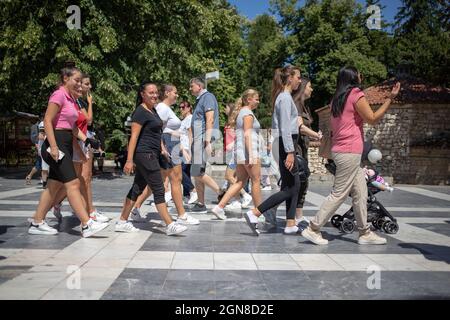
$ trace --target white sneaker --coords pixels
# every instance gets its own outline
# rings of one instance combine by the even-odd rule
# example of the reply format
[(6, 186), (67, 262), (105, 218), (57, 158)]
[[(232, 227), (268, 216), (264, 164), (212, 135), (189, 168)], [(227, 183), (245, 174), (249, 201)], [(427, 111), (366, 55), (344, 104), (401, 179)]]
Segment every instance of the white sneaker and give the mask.
[(90, 213), (90, 218), (96, 221), (101, 223), (108, 222), (110, 219), (105, 215), (97, 210), (93, 211), (95, 212)]
[(260, 232), (258, 229), (258, 223), (259, 221), (257, 216), (255, 215), (254, 214), (252, 210), (250, 210), (244, 214), (244, 217), (248, 226), (249, 226), (255, 235), (259, 236)]
[(358, 244), (363, 245), (367, 244), (368, 245), (383, 245), (387, 243), (387, 239), (379, 236), (373, 232), (371, 231), (370, 231), (364, 235), (360, 236), (358, 240)]
[(269, 185), (263, 187), (262, 186), (261, 191), (271, 191), (272, 189), (273, 188)]
[(303, 223), (307, 223), (309, 226), (309, 222), (310, 223), (308, 219), (307, 219), (303, 216), (300, 218), (295, 218), (295, 224), (297, 225), (303, 222)]
[(289, 235), (290, 234), (296, 234), (298, 232), (299, 228), (296, 226), (293, 226), (289, 227), (285, 227), (284, 232), (284, 233)]
[(140, 223), (141, 222), (146, 222), (146, 220), (145, 218), (141, 216), (140, 209), (135, 207), (131, 212), (130, 216), (133, 221), (136, 222)]
[(212, 212), (218, 219), (222, 220), (226, 220), (225, 211), (217, 205), (212, 209)]
[(238, 201), (236, 200), (226, 206), (225, 207), (224, 209), (227, 211), (241, 210), (242, 208), (241, 203)]
[(245, 194), (243, 197), (242, 202), (242, 208), (246, 209), (249, 208), (250, 203), (252, 202), (252, 198), (249, 194)]
[(56, 219), (57, 217), (58, 222), (61, 222), (63, 218), (61, 212), (61, 206), (63, 205), (59, 204), (59, 205), (55, 205), (53, 208), (53, 215), (54, 215)]
[(169, 235), (174, 235), (179, 234), (187, 230), (187, 227), (183, 225), (173, 222), (167, 226), (166, 229), (166, 235), (171, 236)]
[(51, 227), (47, 224), (45, 220), (44, 221), (38, 224), (37, 224), (33, 221), (31, 221), (28, 231), (29, 234), (40, 235), (54, 235), (58, 234), (58, 232), (55, 228)]
[(81, 226), (81, 229), (82, 237), (86, 238), (91, 236), (101, 231), (107, 227), (108, 225), (108, 223), (103, 223), (90, 219), (87, 224), (86, 226)]
[(301, 235), (307, 239), (315, 244), (320, 245), (326, 245), (328, 244), (328, 240), (324, 239), (319, 231), (314, 231), (308, 226), (307, 228), (302, 231)]
[(120, 223), (120, 221), (116, 223), (115, 228), (115, 232), (119, 232), (132, 233), (139, 232), (139, 229), (134, 227), (132, 223), (130, 222), (129, 221)]
[(197, 192), (191, 192), (190, 195), (190, 199), (189, 197), (188, 204), (190, 204), (194, 203), (198, 200), (198, 196)]
[(178, 224), (187, 225), (197, 225), (201, 222), (199, 220), (185, 213), (182, 217), (179, 216), (176, 221)]
[(165, 202), (168, 203), (171, 199), (172, 201), (172, 196), (170, 191), (168, 192), (166, 192), (165, 195)]

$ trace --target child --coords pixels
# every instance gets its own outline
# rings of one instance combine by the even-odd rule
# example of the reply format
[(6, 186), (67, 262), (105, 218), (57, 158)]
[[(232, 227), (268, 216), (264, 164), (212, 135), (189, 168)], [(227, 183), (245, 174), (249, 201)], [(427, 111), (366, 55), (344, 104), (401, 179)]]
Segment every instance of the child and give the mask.
[(392, 192), (395, 188), (390, 187), (388, 183), (386, 183), (383, 177), (379, 175), (376, 175), (375, 171), (373, 169), (369, 169), (366, 167), (363, 168), (364, 171), (366, 180), (372, 179), (376, 178), (371, 183), (371, 185), (379, 189), (379, 190)]

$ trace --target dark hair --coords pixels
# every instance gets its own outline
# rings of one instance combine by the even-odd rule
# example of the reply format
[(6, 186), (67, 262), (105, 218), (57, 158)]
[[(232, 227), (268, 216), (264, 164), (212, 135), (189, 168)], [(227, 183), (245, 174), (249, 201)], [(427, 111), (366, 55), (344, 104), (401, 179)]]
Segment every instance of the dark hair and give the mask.
[(299, 115), (303, 114), (301, 113), (307, 113), (310, 117), (312, 121), (312, 119), (311, 113), (310, 108), (306, 106), (304, 97), (304, 93), (306, 89), (307, 85), (312, 81), (309, 78), (305, 77), (301, 77), (301, 83), (298, 89), (292, 94), (294, 102), (295, 102)]
[(179, 107), (184, 106), (185, 106), (191, 109), (192, 111), (192, 107), (191, 104), (187, 101), (182, 101), (179, 105)]
[(154, 86), (158, 87), (154, 82), (150, 81), (143, 81), (139, 86), (137, 90), (136, 105), (137, 106), (141, 105), (143, 101), (142, 98), (141, 93), (148, 87), (146, 86), (152, 85), (156, 85)]
[(59, 81), (57, 85), (57, 87), (64, 85), (64, 77), (70, 77), (76, 72), (82, 72), (75, 66), (75, 62), (71, 61), (66, 61), (63, 68), (60, 71), (60, 76)]
[(165, 93), (173, 91), (176, 87), (172, 84), (163, 84), (160, 89), (159, 92), (159, 97), (160, 101), (164, 100), (165, 98)]
[(275, 102), (277, 97), (283, 90), (284, 86), (286, 86), (288, 82), (289, 77), (294, 75), (296, 70), (300, 72), (300, 68), (291, 65), (287, 65), (286, 67), (280, 68), (275, 69), (274, 76), (272, 81), (271, 102), (273, 110), (275, 107)]
[(195, 83), (199, 85), (203, 88), (205, 88), (205, 80), (203, 78), (199, 77), (194, 77), (196, 78), (192, 78), (189, 83), (191, 83), (189, 84)]
[(82, 79), (90, 78), (90, 75), (86, 73), (83, 72), (81, 75), (81, 79), (84, 80)]
[(359, 74), (358, 70), (354, 67), (348, 66), (340, 69), (338, 73), (337, 80), (336, 90), (333, 96), (331, 104), (331, 111), (334, 118), (339, 117), (342, 113), (349, 94), (354, 88), (358, 88), (362, 90), (359, 80), (358, 74)]

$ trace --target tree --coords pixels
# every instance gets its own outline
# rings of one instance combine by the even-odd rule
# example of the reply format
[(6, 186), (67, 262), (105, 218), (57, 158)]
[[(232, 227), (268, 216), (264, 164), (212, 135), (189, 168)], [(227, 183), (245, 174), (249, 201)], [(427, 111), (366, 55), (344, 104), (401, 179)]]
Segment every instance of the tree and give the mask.
[(292, 58), (294, 64), (301, 67), (303, 74), (307, 73), (312, 80), (312, 84), (315, 89), (311, 103), (316, 108), (321, 107), (328, 103), (335, 89), (337, 73), (340, 68), (349, 65), (355, 65), (364, 76), (365, 84), (373, 84), (385, 78), (387, 74), (386, 67), (379, 61), (369, 40), (365, 23), (367, 16), (361, 5), (357, 4), (354, 0), (338, 0), (306, 1), (304, 7), (296, 8), (293, 0), (273, 0), (273, 8), (278, 9), (282, 19), (281, 23), (296, 41), (292, 41), (294, 48)]
[(254, 21), (250, 22), (246, 39), (247, 41), (249, 58), (249, 66), (247, 80), (248, 87), (255, 88), (260, 94), (260, 105), (256, 111), (256, 115), (264, 128), (270, 127), (271, 123), (272, 106), (270, 105), (271, 83), (275, 68), (282, 66), (288, 55), (288, 51), (286, 39), (281, 29), (273, 17), (266, 14), (255, 17)]
[(429, 0), (419, 0), (415, 1), (407, 0), (402, 0), (403, 4), (395, 18), (394, 44), (393, 49), (396, 64), (408, 64), (412, 75), (438, 84), (449, 85), (450, 61), (450, 50), (448, 22), (448, 6), (445, 5), (445, 1)]
[(194, 100), (188, 91), (190, 78), (215, 70), (220, 70), (221, 80), (212, 83), (209, 88), (217, 95), (220, 104), (227, 102), (238, 94), (244, 86), (246, 66), (245, 49), (242, 37), (242, 18), (226, 0), (211, 0), (199, 1), (183, 0), (169, 1), (158, 0), (152, 1), (140, 0), (104, 1), (82, 0), (78, 2), (81, 12), (81, 28), (70, 30), (65, 23), (68, 17), (66, 1), (11, 0), (2, 2), (0, 9), (0, 108), (39, 113), (45, 110), (49, 95), (56, 85), (59, 71), (66, 60), (73, 60), (81, 70), (91, 75), (95, 87), (93, 92), (95, 121), (102, 121), (106, 132), (111, 132), (115, 129), (123, 129), (125, 120), (134, 108), (137, 85), (144, 79), (160, 82), (171, 82), (177, 86), (182, 99)]

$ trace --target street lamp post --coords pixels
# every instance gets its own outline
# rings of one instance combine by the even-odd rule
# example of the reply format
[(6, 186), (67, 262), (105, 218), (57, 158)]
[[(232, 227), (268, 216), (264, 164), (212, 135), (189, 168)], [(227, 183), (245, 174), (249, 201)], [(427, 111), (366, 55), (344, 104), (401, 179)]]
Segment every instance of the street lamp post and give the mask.
[(210, 72), (205, 74), (205, 89), (207, 89), (207, 81), (210, 80), (214, 80), (219, 79), (219, 71), (213, 71), (215, 72)]

